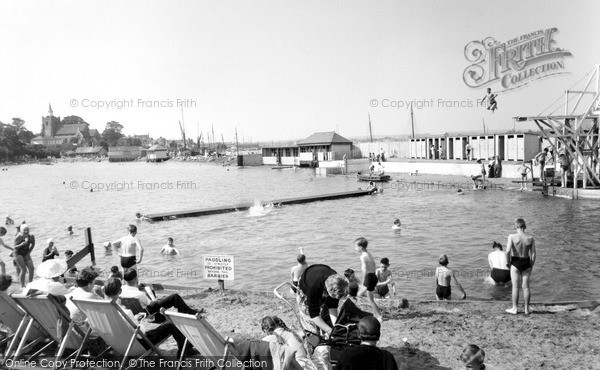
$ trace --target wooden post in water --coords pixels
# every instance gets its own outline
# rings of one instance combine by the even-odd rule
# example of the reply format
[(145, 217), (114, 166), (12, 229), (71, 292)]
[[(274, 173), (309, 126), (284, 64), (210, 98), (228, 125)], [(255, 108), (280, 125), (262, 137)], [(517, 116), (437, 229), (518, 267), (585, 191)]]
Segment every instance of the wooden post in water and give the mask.
[(68, 270), (72, 268), (88, 254), (90, 254), (90, 259), (91, 257), (92, 264), (95, 264), (95, 256), (94, 245), (92, 239), (91, 228), (85, 228), (85, 240), (86, 246), (71, 257), (67, 261)]
[(218, 281), (219, 289), (220, 291), (224, 291), (225, 289), (224, 280), (219, 279)]

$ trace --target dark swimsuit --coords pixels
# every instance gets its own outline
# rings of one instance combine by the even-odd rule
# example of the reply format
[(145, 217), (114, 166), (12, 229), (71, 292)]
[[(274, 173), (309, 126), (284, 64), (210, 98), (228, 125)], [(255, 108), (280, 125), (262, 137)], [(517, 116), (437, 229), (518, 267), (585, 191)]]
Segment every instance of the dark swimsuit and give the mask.
[(386, 297), (389, 292), (389, 288), (388, 285), (384, 285), (380, 286), (376, 286), (374, 291), (382, 297)]
[(129, 268), (136, 265), (137, 263), (136, 256), (130, 256), (124, 257), (126, 256), (121, 256), (121, 266), (125, 269)]
[(529, 257), (514, 257), (514, 255), (511, 259), (511, 265), (518, 269), (520, 272), (527, 270), (532, 267), (531, 266), (531, 261)]
[(292, 283), (291, 290), (295, 293), (297, 293), (298, 281), (296, 280), (297, 281), (292, 281)]
[(436, 288), (436, 294), (439, 298), (444, 299), (449, 299), (451, 295), (451, 286), (442, 286), (438, 284), (440, 283), (436, 283), (437, 287)]
[(493, 268), (491, 272), (491, 277), (495, 282), (499, 284), (501, 283), (505, 284), (511, 281), (510, 271), (509, 270), (505, 270), (494, 268)]
[(363, 283), (363, 284), (367, 289), (367, 291), (374, 291), (377, 284), (378, 283), (378, 279), (375, 273), (367, 273), (367, 274)]

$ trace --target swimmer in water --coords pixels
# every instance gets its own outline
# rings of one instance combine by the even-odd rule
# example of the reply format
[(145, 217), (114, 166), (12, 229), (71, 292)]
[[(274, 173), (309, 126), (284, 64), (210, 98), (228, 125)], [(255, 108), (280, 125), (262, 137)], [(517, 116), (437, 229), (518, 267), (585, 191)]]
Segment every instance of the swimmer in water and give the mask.
[(176, 247), (174, 246), (173, 242), (174, 242), (173, 238), (170, 237), (169, 236), (167, 245), (163, 246), (163, 247), (160, 252), (161, 253), (169, 255), (178, 255), (180, 254)]
[(458, 195), (464, 195), (465, 193), (461, 190), (463, 189), (458, 189), (457, 194)]
[(393, 224), (392, 229), (395, 230), (400, 230), (401, 228), (401, 223), (400, 219), (396, 219)]
[(70, 225), (67, 227), (67, 231), (69, 235), (73, 235), (73, 227), (74, 226)]

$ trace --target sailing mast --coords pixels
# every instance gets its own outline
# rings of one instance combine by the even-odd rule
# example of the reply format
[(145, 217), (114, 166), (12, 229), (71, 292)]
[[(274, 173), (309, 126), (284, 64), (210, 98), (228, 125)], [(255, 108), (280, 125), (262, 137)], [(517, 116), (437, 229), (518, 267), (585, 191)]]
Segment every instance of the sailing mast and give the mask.
[(372, 128), (370, 116), (370, 113), (368, 113), (369, 121), (369, 126), (370, 140), (371, 144), (373, 142), (372, 133)]
[(413, 107), (411, 103), (411, 120), (412, 132), (412, 136), (413, 140), (415, 138), (414, 125), (414, 120)]
[(235, 129), (236, 148), (236, 154), (239, 155), (239, 145), (238, 141), (237, 126)]

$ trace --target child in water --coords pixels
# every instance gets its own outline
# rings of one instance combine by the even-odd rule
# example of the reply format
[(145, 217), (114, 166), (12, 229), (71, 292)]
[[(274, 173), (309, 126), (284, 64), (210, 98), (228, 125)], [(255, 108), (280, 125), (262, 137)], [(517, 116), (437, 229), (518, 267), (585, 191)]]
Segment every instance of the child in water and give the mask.
[(168, 255), (178, 255), (180, 254), (176, 247), (174, 246), (173, 242), (174, 242), (173, 238), (170, 237), (169, 236), (167, 245), (163, 246), (163, 247), (160, 252)]
[(393, 224), (392, 229), (395, 230), (400, 230), (401, 228), (401, 221), (398, 219), (396, 219)]

